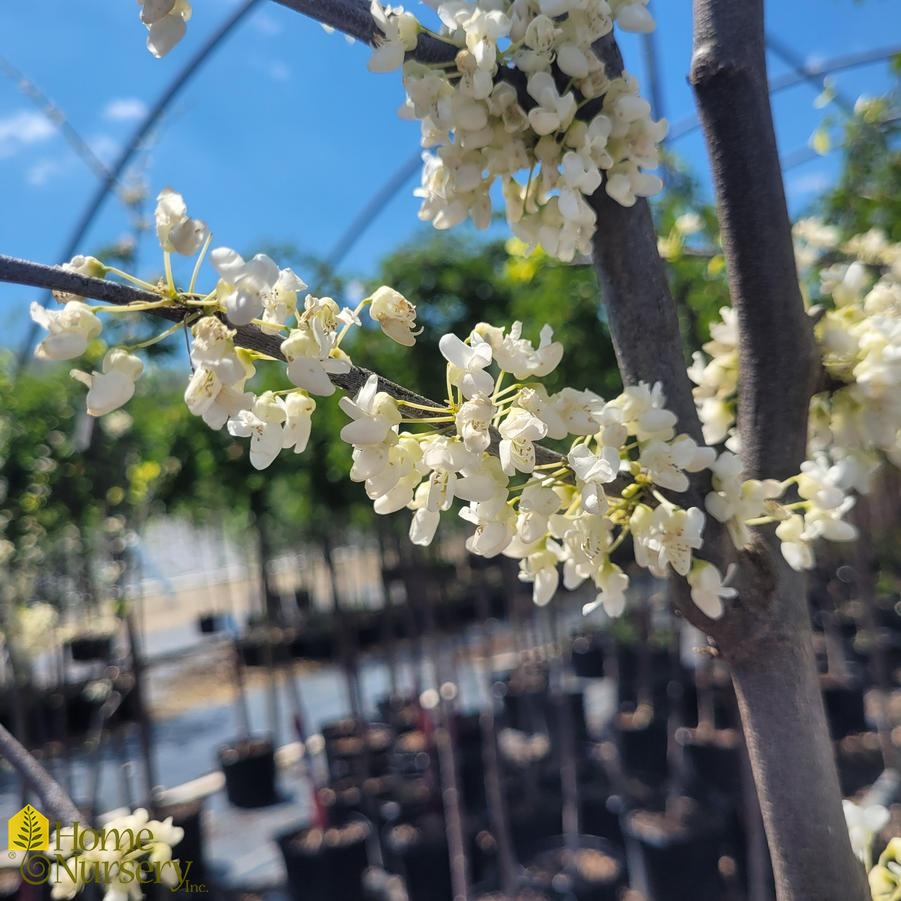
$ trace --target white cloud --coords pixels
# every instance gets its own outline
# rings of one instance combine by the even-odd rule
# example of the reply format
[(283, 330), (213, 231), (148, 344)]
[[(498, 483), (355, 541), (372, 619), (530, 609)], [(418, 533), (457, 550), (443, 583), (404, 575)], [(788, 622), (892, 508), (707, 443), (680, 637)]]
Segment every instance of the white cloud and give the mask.
[(274, 60), (269, 63), (266, 68), (267, 75), (274, 81), (285, 81), (289, 79), (291, 74), (291, 70), (287, 64), (278, 60)]
[(826, 173), (820, 172), (815, 172), (798, 176), (789, 179), (787, 185), (788, 193), (795, 195), (805, 195), (823, 192), (831, 185), (832, 181)]
[(108, 102), (103, 111), (103, 117), (108, 120), (117, 121), (129, 121), (143, 119), (147, 113), (147, 106), (144, 101), (138, 98), (117, 98)]
[(47, 182), (64, 171), (64, 167), (58, 161), (51, 159), (45, 159), (37, 162), (30, 166), (26, 173), (26, 180), (28, 184), (37, 187), (43, 187)]
[(56, 126), (52, 123), (41, 113), (27, 110), (21, 110), (4, 118), (0, 118), (0, 159), (13, 156), (25, 147), (45, 141), (52, 137), (56, 131)]
[(265, 13), (261, 13), (253, 17), (252, 22), (252, 27), (259, 33), (268, 37), (273, 37), (282, 33), (282, 25), (271, 16)]

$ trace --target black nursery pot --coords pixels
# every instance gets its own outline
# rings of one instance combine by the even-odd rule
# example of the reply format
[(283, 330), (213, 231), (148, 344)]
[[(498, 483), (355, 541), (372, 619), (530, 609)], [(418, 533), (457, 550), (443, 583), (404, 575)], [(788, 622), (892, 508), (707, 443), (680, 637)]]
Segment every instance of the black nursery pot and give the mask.
[(409, 901), (452, 901), (453, 895), (444, 820), (440, 815), (429, 814), (411, 822), (402, 823), (386, 829), (384, 845), (386, 869), (403, 876), (406, 886)]
[(203, 634), (213, 634), (222, 630), (223, 626), (223, 618), (220, 614), (214, 613), (206, 613), (198, 616), (198, 625), (199, 631)]
[(723, 897), (724, 888), (718, 867), (724, 828), (722, 821), (708, 810), (701, 811), (698, 806), (687, 806), (681, 816), (654, 811), (638, 810), (625, 814), (622, 825), (631, 886), (640, 892), (646, 901), (694, 901)]
[(530, 857), (538, 850), (546, 846), (547, 842), (562, 831), (562, 801), (559, 794), (543, 793), (538, 797), (511, 803), (509, 811), (511, 837), (516, 855), (521, 859)]
[(429, 774), (437, 781), (438, 765), (434, 747), (425, 733), (417, 730), (404, 733), (398, 736), (392, 749), (390, 767), (393, 774), (402, 779), (420, 779)]
[[(615, 653), (617, 672), (617, 694), (619, 705), (638, 702), (639, 678), (641, 663), (641, 649), (634, 644), (616, 644)], [(673, 674), (673, 666), (668, 648), (652, 647), (647, 650), (649, 657), (649, 670), (651, 698), (658, 709), (664, 709), (667, 702), (667, 686)]]
[(398, 734), (414, 730), (418, 727), (420, 719), (420, 710), (417, 699), (387, 696), (378, 700), (376, 705), (381, 719), (390, 725)]
[(835, 740), (839, 740), (849, 735), (860, 733), (868, 730), (865, 714), (863, 688), (857, 683), (843, 683), (824, 677), (821, 681), (822, 693), (831, 736)]
[(263, 807), (275, 803), (278, 799), (275, 783), (276, 775), (273, 743), (269, 737), (255, 737), (220, 746), (218, 753), (219, 762), (224, 774), (226, 792), (229, 802), (238, 807), (249, 808)]
[(288, 894), (295, 901), (364, 901), (367, 897), (363, 882), (363, 875), (368, 865), (367, 845), (372, 829), (368, 821), (362, 817), (352, 817), (340, 826), (323, 829), (316, 827), (299, 829), (277, 837), (277, 842), (284, 858), (286, 868)]
[(599, 837), (621, 847), (623, 843), (620, 822), (620, 816), (623, 806), (623, 800), (621, 796), (613, 794), (605, 785), (589, 783), (580, 787), (579, 798), (579, 820), (581, 827), (587, 835)]
[(675, 736), (682, 748), (688, 774), (690, 792), (694, 797), (707, 798), (717, 796), (739, 802), (742, 795), (741, 773), (742, 766), (739, 734), (734, 730), (698, 730), (680, 729)]
[(193, 883), (205, 882), (202, 876), (206, 873), (202, 826), (202, 798), (183, 802), (159, 806), (155, 811), (155, 815), (162, 820), (172, 816), (173, 825), (180, 827), (185, 831), (183, 837), (176, 847), (175, 855), (182, 861), (191, 862), (190, 878)]
[(639, 779), (654, 788), (664, 781), (667, 775), (668, 764), (667, 757), (667, 728), (665, 720), (654, 717), (640, 708), (634, 714), (620, 713), (616, 719), (616, 741), (623, 770), (628, 776)]
[(80, 636), (69, 641), (68, 646), (73, 661), (86, 662), (101, 660), (108, 660), (112, 654), (112, 636)]
[(456, 716), (453, 723), (453, 729), (461, 790), (466, 810), (475, 811), (483, 809), (485, 805), (485, 777), (483, 757), (483, 740), (479, 713), (468, 713)]
[(582, 678), (596, 679), (605, 677), (604, 664), (604, 651), (602, 641), (602, 637), (598, 632), (574, 635), (571, 647), (571, 658), (572, 668), (575, 675)]
[[(182, 870), (190, 864), (187, 874), (187, 881), (192, 885), (205, 885), (208, 881), (204, 855), (202, 825), (202, 798), (177, 803), (149, 805), (152, 809), (155, 817), (162, 820), (171, 817), (174, 826), (180, 827), (184, 830), (183, 838), (174, 848), (173, 857), (181, 862)], [(172, 898), (174, 890), (162, 885), (150, 885), (145, 890), (145, 894), (153, 901), (161, 901), (165, 898)], [(184, 889), (175, 893), (176, 897), (187, 894), (191, 889)]]
[(526, 885), (560, 901), (618, 901), (621, 890), (625, 884), (625, 867), (620, 852), (616, 851), (611, 844), (593, 836), (579, 836), (577, 849), (571, 852), (564, 849), (564, 838), (555, 838), (546, 849), (539, 852), (526, 866), (524, 881)]

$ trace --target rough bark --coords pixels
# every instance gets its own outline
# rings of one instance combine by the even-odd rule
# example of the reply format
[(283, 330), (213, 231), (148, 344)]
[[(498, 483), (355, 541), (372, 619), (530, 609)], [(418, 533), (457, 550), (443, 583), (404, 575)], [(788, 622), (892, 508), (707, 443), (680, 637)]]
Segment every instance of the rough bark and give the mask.
[(779, 901), (863, 901), (869, 897), (862, 868), (851, 852), (831, 743), (828, 734), (813, 651), (806, 602), (806, 578), (779, 563), (774, 614), (765, 639), (739, 648), (722, 648), (731, 669), (771, 856)]
[[(739, 428), (742, 438), (742, 456), (747, 476), (784, 478), (796, 473), (806, 454), (808, 405), (816, 371), (811, 325), (805, 313), (799, 288), (767, 86), (762, 0), (732, 3), (721, 0), (694, 0), (695, 32), (691, 75), (711, 160), (731, 294), (739, 325)], [(762, 533), (754, 569), (765, 570), (772, 587), (760, 592), (762, 631), (735, 642), (728, 637), (720, 646), (731, 667), (770, 848), (780, 901), (851, 901), (868, 898), (863, 871), (851, 852), (811, 644), (805, 577), (790, 570), (781, 559), (775, 537), (770, 528)]]

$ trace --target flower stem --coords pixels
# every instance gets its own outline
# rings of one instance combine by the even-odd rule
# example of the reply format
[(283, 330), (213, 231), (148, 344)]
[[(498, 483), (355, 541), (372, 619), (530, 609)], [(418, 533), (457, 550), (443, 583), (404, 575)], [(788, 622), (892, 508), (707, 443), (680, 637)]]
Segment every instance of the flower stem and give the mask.
[(201, 267), (212, 240), (212, 234), (210, 231), (205, 240), (195, 264), (192, 274), (189, 286), (188, 293), (194, 293), (196, 282)]

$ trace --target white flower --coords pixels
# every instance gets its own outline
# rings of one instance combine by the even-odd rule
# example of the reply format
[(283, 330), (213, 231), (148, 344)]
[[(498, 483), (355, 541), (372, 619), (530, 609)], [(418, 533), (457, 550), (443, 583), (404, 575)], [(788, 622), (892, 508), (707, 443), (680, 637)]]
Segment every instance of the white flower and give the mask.
[[(550, 397), (550, 402), (563, 424), (567, 435), (585, 436), (593, 434), (598, 430), (598, 417), (604, 409), (604, 401), (600, 396), (589, 390), (580, 390), (566, 387)], [(551, 436), (549, 431), (549, 437), (564, 437), (561, 435)]]
[(479, 556), (492, 557), (502, 552), (509, 544), (514, 535), (515, 525), (515, 515), (507, 504), (507, 493), (505, 491), (489, 500), (480, 502), (473, 502), (460, 510), (460, 518), (477, 525), (474, 534), (467, 539), (465, 546), (470, 552)]
[(458, 434), (461, 438), (467, 450), (477, 453), (488, 449), (491, 440), (490, 427), (492, 419), (496, 412), (496, 408), (489, 398), (480, 394), (475, 394), (460, 407), (455, 416), (455, 423)]
[(606, 499), (602, 486), (615, 480), (619, 470), (620, 460), (619, 450), (615, 447), (601, 446), (598, 453), (592, 452), (588, 445), (581, 444), (572, 448), (567, 457), (569, 464), (577, 478), (582, 496), (582, 506), (588, 513), (599, 514), (606, 510)]
[(700, 447), (688, 435), (681, 435), (671, 442), (659, 441), (650, 441), (641, 448), (639, 459), (640, 463), (647, 471), (652, 480), (661, 487), (678, 492), (687, 491), (690, 483), (684, 471), (697, 472), (710, 466), (716, 460), (716, 453), (712, 448)]
[(666, 409), (662, 386), (658, 381), (651, 389), (644, 383), (626, 388), (610, 405), (622, 408), (622, 422), (629, 434), (635, 435), (640, 441), (660, 440), (667, 441), (673, 436), (677, 418), (672, 412)]
[(528, 112), (529, 121), (535, 133), (542, 136), (565, 130), (573, 120), (577, 107), (574, 95), (570, 92), (560, 95), (550, 72), (541, 71), (530, 75), (527, 84), (527, 91), (538, 105)]
[(689, 211), (678, 216), (675, 221), (673, 226), (680, 235), (689, 236), (700, 232), (704, 226), (703, 220), (697, 212)]
[(143, 362), (137, 357), (119, 348), (112, 348), (104, 355), (100, 372), (94, 371), (90, 374), (77, 370), (72, 370), (69, 375), (89, 388), (86, 400), (88, 414), (92, 416), (102, 416), (122, 406), (134, 395), (136, 380), (143, 371)]
[[(171, 816), (164, 821), (150, 819), (146, 810), (141, 808), (129, 814), (111, 819), (105, 823), (99, 833), (102, 838), (86, 851), (79, 851), (75, 865), (58, 862), (52, 865), (49, 878), (53, 883), (52, 898), (57, 899), (70, 899), (84, 888), (84, 879), (105, 886), (104, 901), (138, 901), (141, 897), (141, 882), (135, 878), (139, 861), (157, 864), (162, 881), (171, 887), (178, 885), (178, 872), (172, 858), (172, 850), (183, 838), (183, 828), (173, 826)], [(60, 849), (60, 854), (65, 857), (74, 853), (74, 830), (70, 827), (65, 827), (56, 832), (51, 840), (51, 847)]]
[(847, 497), (840, 506), (829, 509), (821, 509), (814, 507), (805, 513), (805, 530), (809, 535), (811, 539), (822, 538), (831, 541), (851, 541), (856, 539), (858, 535), (858, 529), (852, 524), (844, 521), (842, 517), (854, 506), (856, 499), (852, 497)]
[(343, 396), (338, 403), (341, 409), (355, 421), (343, 427), (340, 434), (343, 441), (357, 446), (382, 444), (394, 427), (400, 423), (402, 417), (393, 398), (386, 393), (378, 391), (378, 377), (374, 374), (369, 376), (354, 400)]
[[(205, 363), (196, 367), (185, 390), (184, 399), (189, 410), (193, 415), (202, 417), (205, 423), (211, 428), (217, 430), (223, 427), (230, 418), (237, 415), (241, 410), (250, 409), (253, 404), (253, 395), (242, 391), (244, 381), (249, 375), (232, 385), (224, 384), (216, 370)], [(248, 364), (249, 371), (252, 375), (253, 369)]]
[(595, 600), (584, 605), (582, 611), (583, 615), (588, 615), (600, 606), (604, 609), (608, 616), (615, 618), (621, 615), (625, 611), (626, 597), (626, 591), (629, 585), (629, 578), (619, 567), (612, 563), (608, 563), (600, 569), (595, 578), (596, 587), (600, 588)]
[(234, 344), (235, 331), (230, 329), (215, 316), (204, 316), (192, 328), (191, 360), (195, 367), (204, 366), (214, 371), (223, 385), (230, 386), (245, 381), (253, 374), (253, 369), (248, 359), (246, 351), (237, 349)]
[(418, 487), (414, 496), (413, 504), (415, 511), (411, 521), (409, 532), (409, 538), (412, 544), (420, 546), (427, 546), (431, 544), (440, 522), (440, 511), (429, 509), (425, 502), (425, 498), (429, 492), (429, 486), (424, 482)]
[(199, 250), (209, 233), (204, 221), (187, 217), (187, 207), (182, 195), (168, 188), (164, 188), (158, 196), (155, 211), (156, 233), (162, 249), (167, 252), (191, 256)]
[(816, 460), (807, 460), (801, 463), (801, 473), (798, 478), (798, 492), (801, 497), (812, 502), (816, 507), (825, 510), (839, 507), (845, 501), (845, 492), (839, 483), (845, 472), (845, 468), (838, 466), (830, 466), (825, 459), (821, 458)]
[(383, 7), (378, 0), (371, 0), (370, 13), (382, 35), (375, 38), (373, 52), (367, 67), (374, 72), (387, 72), (401, 67), (404, 61), (405, 53), (415, 49), (420, 26), (415, 17), (399, 8)]
[(520, 570), (519, 577), (520, 581), (533, 583), (533, 602), (538, 606), (544, 606), (549, 603), (556, 592), (559, 584), (559, 573), (557, 569), (558, 558), (555, 545), (550, 541), (539, 544), (520, 561)]
[(735, 547), (740, 550), (746, 548), (750, 544), (751, 534), (746, 521), (763, 515), (767, 508), (767, 502), (780, 497), (785, 487), (776, 480), (742, 480), (742, 465), (738, 456), (727, 451), (722, 453), (711, 467), (714, 491), (705, 495), (705, 508), (714, 518), (725, 524)]
[(49, 336), (42, 341), (35, 350), (36, 358), (58, 361), (72, 359), (81, 355), (85, 352), (90, 341), (102, 332), (102, 323), (86, 304), (75, 300), (67, 302), (61, 311), (49, 311), (36, 302), (31, 303), (30, 312), (32, 320), (50, 332)]
[(869, 860), (873, 839), (890, 820), (890, 812), (883, 805), (870, 805), (865, 807), (848, 800), (843, 800), (842, 804), (853, 852), (865, 865)]
[(402, 437), (389, 449), (387, 466), (377, 475), (367, 480), (365, 484), (367, 495), (373, 502), (373, 508), (376, 513), (382, 515), (396, 512), (411, 504), (416, 490), (422, 480), (422, 474), (419, 467), (421, 451), (416, 440), (409, 437)]
[(228, 431), (232, 436), (250, 438), (250, 462), (258, 471), (267, 468), (275, 459), (283, 446), (283, 424), (286, 418), (286, 412), (284, 407), (272, 392), (265, 392), (256, 399), (251, 410), (242, 410), (228, 422)]
[(781, 542), (781, 553), (790, 566), (797, 571), (810, 570), (816, 564), (810, 544), (812, 537), (805, 527), (804, 517), (793, 513), (789, 518), (779, 523), (775, 531)]
[(451, 384), (459, 388), (464, 398), (470, 399), (477, 394), (490, 396), (494, 389), (494, 381), (490, 374), (483, 370), (492, 362), (492, 348), (481, 336), (474, 332), (471, 336), (471, 345), (466, 344), (454, 334), (444, 334), (439, 341), (439, 349), (442, 355), (449, 363), (448, 371)]
[(287, 374), (292, 383), (316, 395), (329, 396), (334, 393), (335, 387), (329, 378), (329, 374), (345, 374), (350, 371), (351, 366), (349, 358), (338, 348), (333, 349), (333, 334), (323, 328), (321, 320), (315, 316), (302, 323), (300, 328), (292, 330), (281, 345), (281, 349), (288, 363)]
[(700, 549), (702, 542), (701, 535), (704, 525), (704, 513), (694, 506), (687, 510), (662, 504), (653, 510), (640, 503), (630, 518), (630, 525), (633, 536), (636, 562), (661, 578), (665, 574), (667, 563), (680, 575), (687, 576), (691, 566), (692, 550)]
[(312, 422), (312, 415), (316, 408), (316, 401), (302, 390), (290, 392), (284, 399), (283, 403), (286, 417), (283, 434), (283, 449), (292, 448), (295, 454), (302, 453), (306, 448), (310, 437)]
[(262, 330), (268, 334), (277, 334), (296, 310), (297, 292), (306, 288), (306, 284), (290, 269), (280, 270), (273, 260), (264, 254), (258, 254), (247, 262), (233, 250), (221, 246), (210, 253), (210, 260), (223, 279), (216, 288), (229, 320), (235, 325), (245, 325), (261, 316), (264, 323)]
[(517, 519), (517, 536), (524, 544), (529, 545), (541, 539), (547, 534), (549, 526), (549, 518), (560, 508), (561, 502), (560, 498), (553, 488), (546, 485), (527, 485), (522, 492), (518, 506), (519, 512)]
[(631, 2), (620, 3), (614, 9), (614, 16), (617, 23), (624, 31), (639, 33), (645, 33), (652, 32), (655, 28), (655, 22), (646, 5), (646, 0), (631, 0)]
[(141, 18), (148, 30), (147, 47), (155, 57), (160, 58), (165, 55), (182, 39), (186, 30), (186, 22), (190, 19), (192, 11), (189, 0), (137, 0), (142, 7)]
[(727, 586), (735, 568), (733, 563), (727, 569), (725, 578), (722, 577), (717, 567), (706, 561), (696, 560), (687, 576), (687, 580), (691, 588), (691, 595), (693, 603), (707, 616), (712, 619), (719, 619), (724, 613), (723, 600), (731, 599), (737, 596), (737, 590)]
[(522, 323), (516, 320), (506, 336), (502, 331), (483, 322), (476, 326), (475, 332), (481, 335), (491, 346), (494, 361), (503, 370), (509, 372), (517, 379), (525, 379), (531, 377), (543, 378), (555, 369), (562, 359), (563, 347), (561, 343), (552, 341), (553, 331), (549, 325), (543, 325), (540, 334), (540, 342), (537, 350), (530, 341), (521, 337)]
[(409, 347), (414, 346), (416, 335), (420, 334), (423, 329), (416, 330), (415, 314), (417, 309), (397, 291), (387, 286), (381, 286), (372, 294), (369, 312), (371, 317), (378, 322), (384, 334), (401, 345)]
[(486, 502), (502, 495), (506, 498), (509, 479), (502, 469), (500, 462), (496, 457), (483, 454), (474, 464), (464, 467), (455, 485), (455, 496), (471, 503)]
[(512, 406), (500, 426), (499, 431), (502, 439), (499, 446), (499, 456), (503, 470), (509, 475), (516, 471), (530, 474), (535, 468), (535, 455), (534, 442), (545, 437), (547, 433), (547, 426), (537, 417), (520, 407)]

